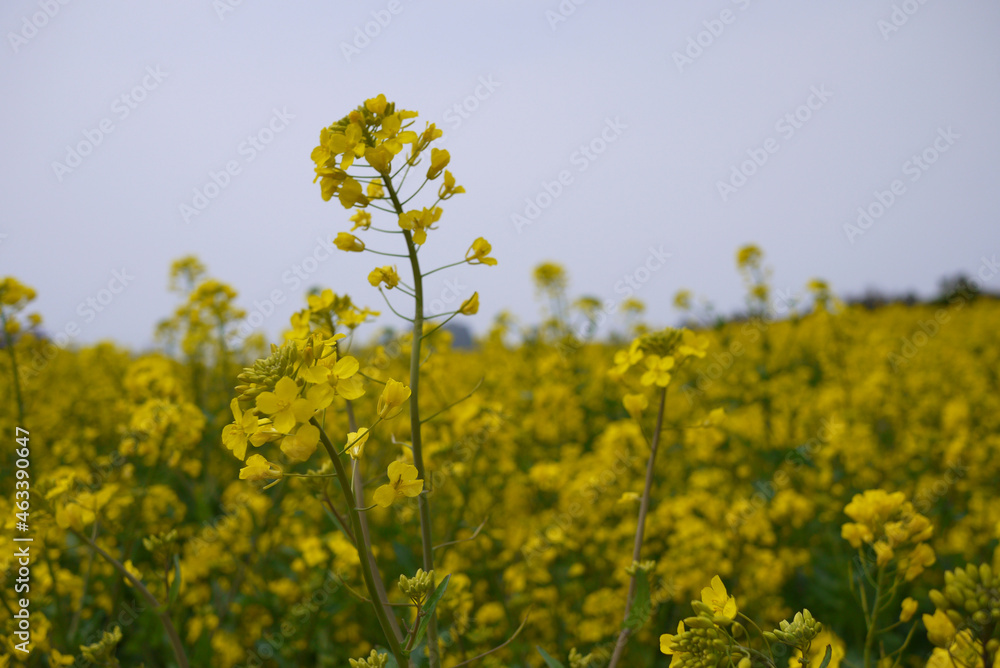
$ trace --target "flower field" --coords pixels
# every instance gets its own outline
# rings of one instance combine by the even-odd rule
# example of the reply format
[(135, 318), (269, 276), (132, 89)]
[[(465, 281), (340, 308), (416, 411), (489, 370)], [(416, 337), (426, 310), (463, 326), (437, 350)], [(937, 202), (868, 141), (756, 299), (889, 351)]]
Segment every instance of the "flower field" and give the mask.
[[(167, 276), (180, 305), (156, 328), (162, 351), (139, 354), (110, 343), (67, 349), (45, 336), (44, 318), (31, 310), (35, 292), (12, 277), (0, 283), (3, 320), (0, 509), (5, 548), (0, 554), (0, 666), (504, 666), (877, 667), (992, 668), (1000, 656), (1000, 302), (966, 288), (933, 303), (866, 308), (842, 303), (822, 280), (811, 281), (795, 305), (775, 300), (762, 250), (732, 248), (746, 285), (747, 313), (729, 321), (700, 318), (687, 292), (654, 297), (689, 309), (688, 327), (656, 330), (643, 323), (643, 304), (632, 298), (615, 307), (570, 294), (568, 274), (554, 261), (533, 274), (545, 320), (532, 328), (499, 317), (473, 346), (457, 346), (447, 321), (476, 316), (478, 294), (441, 317), (425, 317), (422, 278), (445, 267), (459, 267), (474, 285), (476, 272), (505, 270), (485, 237), (470, 238), (466, 257), (431, 267), (423, 247), (450, 233), (446, 200), (464, 194), (446, 152), (432, 146), (441, 133), (379, 95), (322, 131), (313, 155), (319, 192), (344, 230), (334, 242), (372, 283), (371, 294), (344, 296), (333, 282), (304, 295), (281, 340), (231, 336), (244, 316), (236, 290), (191, 256), (176, 261)], [(602, 341), (588, 334), (605, 317), (619, 334)]]

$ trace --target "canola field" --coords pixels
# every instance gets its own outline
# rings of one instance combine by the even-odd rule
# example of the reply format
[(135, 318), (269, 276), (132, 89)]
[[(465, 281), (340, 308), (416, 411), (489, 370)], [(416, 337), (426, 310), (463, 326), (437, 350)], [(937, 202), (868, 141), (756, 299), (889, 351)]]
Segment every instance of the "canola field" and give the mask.
[[(372, 294), (349, 297), (326, 284), (306, 295), (280, 341), (232, 337), (244, 316), (237, 292), (192, 256), (176, 261), (166, 276), (180, 304), (156, 329), (162, 352), (139, 354), (110, 343), (67, 349), (46, 338), (32, 288), (11, 277), (0, 280), (3, 327), (0, 486), (0, 668), (15, 666), (309, 666), (802, 668), (992, 668), (1000, 656), (1000, 303), (965, 287), (932, 304), (845, 306), (822, 280), (811, 281), (798, 304), (776, 303), (761, 249), (733, 249), (748, 292), (746, 317), (706, 322), (685, 290), (667, 297), (691, 315), (688, 327), (660, 329), (645, 325), (642, 302), (630, 298), (611, 321), (617, 336), (598, 340), (589, 326), (606, 317), (600, 300), (570, 295), (568, 274), (553, 260), (533, 273), (545, 321), (530, 328), (500, 316), (471, 347), (457, 346), (447, 323), (476, 316), (478, 294), (442, 317), (425, 317), (422, 279), (436, 270), (419, 251), (448, 230), (446, 200), (463, 193), (445, 151), (432, 147), (441, 132), (378, 95), (323, 131), (312, 155), (320, 194), (350, 228), (335, 243), (369, 272)], [(504, 270), (481, 236), (448, 266), (473, 265), (467, 272)], [(363, 252), (395, 252), (393, 261)]]

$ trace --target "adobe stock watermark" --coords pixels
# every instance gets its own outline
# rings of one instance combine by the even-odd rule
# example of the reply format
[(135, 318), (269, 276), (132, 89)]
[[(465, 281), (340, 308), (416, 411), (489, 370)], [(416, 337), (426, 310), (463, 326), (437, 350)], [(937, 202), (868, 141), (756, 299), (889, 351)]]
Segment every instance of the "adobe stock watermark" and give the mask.
[[(703, 397), (709, 388), (729, 373), (737, 361), (748, 352), (748, 345), (756, 345), (766, 334), (772, 321), (782, 317), (791, 312), (793, 306), (797, 300), (789, 287), (775, 289), (773, 302), (769, 304), (767, 311), (759, 315), (755, 315), (742, 324), (737, 336), (730, 340), (728, 348), (720, 352), (712, 352), (694, 380), (685, 384), (682, 390), (690, 406), (695, 406), (696, 397)], [(712, 323), (702, 323), (707, 327)]]
[(664, 267), (673, 254), (664, 250), (662, 243), (658, 246), (649, 245), (647, 257), (631, 271), (622, 275), (621, 279), (615, 282), (613, 288), (618, 298), (605, 300), (598, 309), (586, 316), (585, 320), (578, 325), (570, 327), (569, 337), (557, 345), (563, 358), (577, 350), (594, 337), (597, 331), (620, 307), (624, 302), (636, 294), (647, 283), (652, 279), (652, 275)]
[(38, 35), (41, 30), (48, 26), (50, 22), (70, 0), (38, 0), (37, 5), (40, 10), (30, 15), (24, 15), (21, 20), (20, 28), (17, 32), (9, 31), (7, 35), (8, 41), (15, 54), (32, 39)]
[(231, 159), (217, 172), (212, 170), (208, 171), (208, 180), (200, 187), (194, 187), (192, 201), (179, 204), (179, 213), (185, 224), (190, 224), (192, 218), (201, 214), (231, 183), (233, 178), (241, 173), (244, 166), (254, 161), (276, 137), (288, 127), (288, 122), (296, 117), (284, 107), (280, 110), (274, 107), (272, 116), (266, 125), (253, 134), (249, 135), (238, 146), (236, 150), (241, 159)]
[[(91, 323), (113, 303), (127, 288), (135, 280), (135, 276), (130, 274), (125, 266), (120, 270), (113, 270), (107, 284), (92, 295), (87, 297), (77, 305), (76, 312), (83, 320), (84, 325)], [(33, 356), (26, 361), (22, 368), (22, 373), (27, 381), (37, 378), (59, 352), (67, 347), (71, 341), (80, 335), (83, 329), (77, 321), (71, 320), (34, 350)]]
[(755, 491), (749, 496), (744, 498), (741, 504), (738, 500), (733, 506), (738, 510), (727, 512), (726, 521), (731, 531), (735, 532), (762, 509), (783, 489), (791, 484), (793, 475), (801, 466), (812, 463), (814, 455), (845, 429), (845, 425), (835, 417), (821, 419), (819, 429), (815, 432), (815, 436), (796, 448), (787, 452), (783, 462), (777, 468), (770, 481), (757, 481), (752, 486)]
[[(325, 237), (316, 237), (316, 242), (312, 249), (300, 260), (281, 273), (281, 283), (293, 294), (299, 294), (305, 284), (319, 269), (320, 265), (331, 258), (333, 254), (333, 242), (337, 233), (330, 233)], [(255, 299), (251, 310), (227, 338), (227, 345), (233, 348), (237, 347), (277, 311), (277, 307), (285, 303), (289, 297), (284, 288), (273, 288), (264, 299)]]
[(892, 35), (909, 22), (910, 18), (914, 16), (928, 0), (904, 0), (901, 3), (892, 5), (892, 11), (887, 19), (879, 19), (876, 24), (883, 37), (884, 41), (888, 41)]
[[(688, 37), (684, 51), (676, 50), (671, 54), (680, 74), (684, 72), (685, 67), (689, 67), (704, 54), (706, 49), (710, 48), (723, 34), (727, 27), (736, 22), (738, 15), (732, 10), (727, 8), (722, 10), (716, 18), (709, 19), (702, 22), (704, 29), (692, 36)], [(733, 4), (737, 5), (741, 11), (746, 10), (751, 5), (751, 0), (732, 0)]]
[[(716, 186), (723, 202), (727, 202), (731, 195), (747, 184), (749, 179), (757, 173), (781, 147), (780, 141), (770, 136), (758, 147), (754, 147), (746, 150), (748, 158), (737, 165), (731, 165), (729, 178), (725, 181), (718, 179)], [(789, 140), (811, 120), (815, 112), (823, 108), (834, 94), (823, 85), (810, 87), (810, 92), (803, 104), (778, 118), (774, 124), (775, 131), (785, 140)]]
[(919, 321), (909, 337), (900, 337), (901, 344), (897, 352), (890, 352), (885, 356), (893, 372), (897, 372), (904, 366), (908, 365), (931, 341), (951, 319), (952, 314), (964, 308), (981, 291), (984, 284), (992, 280), (1000, 271), (1000, 264), (995, 253), (990, 257), (982, 256), (975, 277), (969, 280), (968, 288), (964, 291), (957, 291), (948, 297), (948, 307), (936, 310), (932, 318)]
[(351, 62), (352, 58), (361, 54), (392, 22), (405, 8), (402, 0), (390, 0), (384, 9), (376, 10), (370, 12), (372, 19), (360, 26), (354, 27), (352, 42), (341, 41), (339, 47), (347, 63)]
[(556, 31), (559, 24), (566, 22), (577, 10), (578, 7), (586, 3), (587, 0), (561, 0), (554, 10), (550, 9), (546, 10), (544, 15), (552, 32)]
[(479, 109), (481, 103), (490, 98), (496, 90), (501, 87), (502, 83), (494, 79), (493, 75), (478, 76), (478, 82), (472, 93), (450, 107), (442, 114), (443, 121), (448, 123), (451, 130), (456, 130), (462, 125), (464, 121), (469, 119), (473, 113)]
[[(874, 190), (874, 199), (864, 206), (859, 206), (857, 210), (858, 216), (854, 224), (844, 223), (843, 228), (848, 241), (853, 245), (858, 237), (863, 235), (894, 206), (899, 199), (908, 192), (905, 182), (897, 178), (892, 181), (886, 190)], [(943, 154), (947, 152), (961, 136), (955, 133), (950, 126), (946, 129), (938, 128), (936, 138), (920, 152), (912, 155), (900, 168), (903, 176), (908, 176), (911, 183), (917, 182)]]
[(227, 15), (235, 11), (237, 7), (241, 6), (243, 4), (243, 0), (213, 0), (213, 7), (220, 21), (224, 21)]
[[(85, 158), (93, 153), (116, 128), (115, 120), (111, 117), (105, 117), (92, 128), (82, 129), (83, 139), (73, 145), (66, 145), (66, 154), (63, 162), (53, 161), (51, 165), (55, 175), (60, 183), (69, 174), (82, 165)], [(120, 123), (128, 118), (149, 95), (152, 91), (157, 89), (169, 74), (161, 70), (159, 66), (147, 66), (143, 77), (138, 84), (128, 91), (115, 98), (110, 105), (110, 110)]]
[[(510, 219), (518, 234), (537, 220), (543, 211), (549, 208), (562, 194), (566, 188), (573, 183), (574, 177), (570, 170), (564, 169), (559, 172), (553, 181), (541, 181), (541, 189), (535, 196), (525, 198), (525, 206), (522, 212), (511, 213)], [(569, 162), (577, 168), (578, 173), (585, 172), (601, 155), (605, 153), (610, 145), (616, 142), (628, 127), (617, 115), (614, 119), (607, 118), (601, 132), (587, 143), (583, 144), (569, 156)]]

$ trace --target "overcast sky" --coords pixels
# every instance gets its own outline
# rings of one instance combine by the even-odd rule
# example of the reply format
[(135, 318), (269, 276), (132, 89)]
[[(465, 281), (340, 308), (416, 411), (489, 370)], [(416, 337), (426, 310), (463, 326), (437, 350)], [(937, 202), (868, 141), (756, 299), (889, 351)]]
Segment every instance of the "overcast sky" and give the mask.
[[(502, 308), (536, 322), (530, 269), (551, 259), (568, 267), (572, 294), (593, 294), (613, 308), (631, 292), (647, 303), (651, 323), (675, 324), (672, 296), (682, 286), (708, 298), (724, 313), (742, 306), (742, 288), (733, 262), (738, 246), (753, 241), (764, 249), (778, 289), (800, 291), (811, 276), (825, 277), (839, 294), (858, 294), (867, 287), (931, 294), (942, 276), (975, 271), (1000, 252), (997, 218), (1000, 138), (1000, 3), (986, 0), (846, 0), (833, 3), (745, 0), (667, 3), (541, 1), (425, 2), (403, 0), (343, 3), (218, 0), (90, 3), (53, 0), (5, 0), (0, 15), (4, 44), (0, 51), (0, 153), (3, 157), (0, 275), (14, 275), (39, 291), (36, 306), (51, 334), (76, 323), (80, 344), (109, 337), (140, 348), (151, 343), (154, 325), (177, 305), (166, 289), (170, 261), (194, 252), (217, 278), (234, 285), (246, 310), (269, 311), (264, 301), (278, 293), (284, 302), (259, 326), (275, 337), (312, 284), (330, 288), (378, 309), (384, 304), (365, 278), (385, 257), (325, 251), (334, 234), (349, 229), (348, 210), (321, 199), (310, 156), (320, 130), (379, 92), (444, 129), (453, 173), (468, 192), (449, 201), (421, 256), (426, 268), (459, 259), (476, 236), (488, 238), (500, 265), (442, 270), (428, 286), (428, 302), (454, 307), (478, 289), (483, 307), (468, 323), (481, 332)], [(399, 252), (380, 235), (368, 239), (377, 248)], [(97, 313), (86, 301), (112, 297)], [(399, 324), (383, 307), (383, 323)]]

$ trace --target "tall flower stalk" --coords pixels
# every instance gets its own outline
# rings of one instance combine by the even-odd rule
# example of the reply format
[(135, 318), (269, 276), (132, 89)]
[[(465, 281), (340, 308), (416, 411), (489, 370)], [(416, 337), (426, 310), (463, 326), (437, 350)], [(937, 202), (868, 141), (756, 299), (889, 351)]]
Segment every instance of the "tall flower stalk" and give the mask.
[[(293, 317), (291, 341), (241, 376), (240, 396), (233, 404), (234, 423), (223, 440), (239, 459), (245, 459), (247, 446), (279, 441), (282, 452), (293, 461), (306, 461), (320, 442), (331, 459), (333, 473), (311, 471), (306, 477), (333, 477), (338, 481), (347, 511), (345, 518), (324, 488), (323, 505), (355, 545), (370, 599), (391, 653), (401, 667), (411, 662), (410, 656), (426, 634), (429, 665), (441, 668), (436, 609), (449, 579), (435, 584), (432, 513), (423, 482), (429, 478), (422, 442), (422, 424), (443, 411), (424, 419), (420, 411), (420, 376), (424, 340), (458, 315), (474, 315), (478, 309), (478, 293), (471, 294), (456, 311), (438, 315), (424, 314), (424, 278), (438, 271), (462, 264), (495, 264), (488, 241), (476, 238), (463, 259), (423, 272), (418, 254), (443, 213), (439, 203), (465, 191), (445, 168), (451, 159), (447, 151), (429, 147), (443, 133), (430, 123), (420, 135), (409, 129), (416, 112), (398, 110), (380, 94), (321, 132), (320, 143), (312, 152), (323, 200), (337, 198), (343, 207), (354, 210), (352, 232), (358, 229), (403, 237), (405, 254), (373, 249), (352, 233), (340, 232), (333, 243), (345, 252), (368, 252), (409, 262), (410, 284), (401, 279), (396, 266), (375, 267), (367, 277), (393, 312), (411, 324), (409, 386), (392, 379), (385, 381), (374, 422), (359, 428), (350, 402), (363, 394), (357, 360), (339, 351), (334, 321), (353, 329), (371, 312), (356, 310), (346, 297), (338, 297), (329, 290), (309, 297), (309, 309)], [(423, 592), (416, 607), (417, 619), (403, 638), (374, 557), (364, 512), (391, 506), (396, 499), (416, 496), (418, 500), (421, 542)], [(366, 506), (360, 465), (369, 436), (380, 422), (397, 417), (408, 404), (410, 411), (412, 465), (405, 459), (389, 463), (386, 483), (375, 490), (372, 506)], [(345, 398), (351, 432), (342, 448), (325, 432), (321, 417), (336, 395)], [(260, 455), (250, 455), (240, 477), (276, 483), (290, 474)], [(441, 184), (432, 205), (418, 210), (407, 206), (426, 184), (441, 177)], [(429, 151), (429, 164), (422, 183), (406, 196), (401, 192), (408, 176)], [(414, 300), (413, 317), (405, 316), (394, 306), (387, 293), (394, 290)], [(373, 227), (371, 208), (394, 217), (397, 229)], [(344, 466), (344, 454), (355, 460), (351, 472)], [(408, 144), (411, 149), (396, 166), (392, 164)], [(369, 665), (371, 660), (361, 659), (351, 665)], [(386, 658), (376, 653), (376, 663)], [(247, 411), (251, 399), (256, 407)]]

